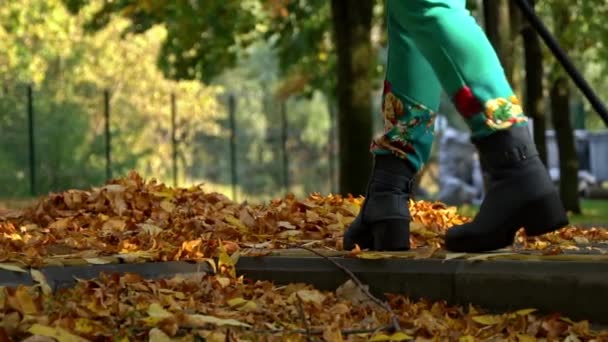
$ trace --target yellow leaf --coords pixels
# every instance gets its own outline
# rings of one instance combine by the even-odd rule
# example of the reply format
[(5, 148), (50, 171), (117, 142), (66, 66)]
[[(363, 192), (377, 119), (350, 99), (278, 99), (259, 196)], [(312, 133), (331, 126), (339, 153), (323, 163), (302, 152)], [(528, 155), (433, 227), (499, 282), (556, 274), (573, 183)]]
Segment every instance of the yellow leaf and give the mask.
[(244, 233), (248, 232), (249, 229), (237, 218), (233, 216), (229, 215), (224, 218), (225, 221), (237, 227), (238, 229), (239, 230)]
[(572, 325), (573, 325), (577, 323), (575, 322), (569, 318), (565, 317), (560, 317), (560, 321), (561, 320)]
[(174, 191), (168, 189), (164, 191), (154, 192), (151, 193), (155, 196), (156, 196), (168, 199), (170, 199), (174, 198)]
[(467, 258), (467, 260), (474, 261), (489, 260), (496, 257), (507, 256), (518, 255), (515, 253), (511, 253), (505, 252), (503, 253), (486, 253)]
[(173, 316), (173, 314), (163, 308), (160, 304), (156, 303), (152, 303), (148, 308), (147, 312), (150, 317), (159, 318), (167, 318)]
[(515, 312), (515, 314), (522, 316), (525, 316), (530, 314), (538, 310), (536, 309), (531, 308), (527, 309), (522, 309)]
[(316, 290), (300, 290), (296, 292), (296, 294), (302, 301), (307, 302), (313, 302), (318, 304), (322, 304), (326, 297), (325, 295), (320, 292)]
[(493, 325), (500, 324), (503, 320), (500, 316), (494, 315), (482, 315), (480, 316), (476, 316), (472, 317), (472, 320), (478, 323), (486, 325)]
[(84, 258), (84, 260), (90, 264), (107, 264), (114, 263), (116, 260), (113, 258), (108, 257), (108, 258), (99, 257), (97, 258)]
[(228, 305), (233, 308), (246, 311), (252, 310), (257, 308), (257, 304), (253, 301), (249, 300), (247, 300), (241, 297), (237, 297), (229, 300), (227, 302)]
[(38, 270), (34, 269), (31, 269), (30, 272), (33, 280), (38, 283), (40, 284), (42, 291), (45, 295), (48, 295), (52, 293), (52, 290), (47, 281), (46, 278), (43, 273)]
[(517, 334), (517, 336), (518, 342), (535, 342), (537, 341), (536, 337), (525, 334)]
[(2, 269), (15, 272), (27, 273), (27, 270), (26, 270), (20, 266), (10, 263), (0, 263), (0, 269)]
[(161, 330), (157, 328), (154, 328), (149, 331), (149, 342), (171, 342), (171, 338), (167, 335)]
[(212, 316), (196, 314), (191, 315), (186, 315), (186, 319), (184, 320), (183, 324), (188, 327), (203, 327), (208, 324), (211, 324), (221, 326), (230, 326), (250, 328), (250, 325), (239, 321), (234, 319), (224, 319)]
[(374, 336), (370, 339), (370, 342), (381, 341), (400, 341), (413, 339), (412, 337), (402, 332), (397, 332), (390, 335), (382, 334), (378, 334)]
[(219, 255), (218, 266), (220, 270), (224, 269), (228, 271), (228, 274), (234, 278), (236, 278), (236, 273), (233, 260), (231, 258), (226, 251), (226, 250), (222, 243), (220, 242), (218, 249), (219, 249)]
[(88, 319), (82, 318), (77, 318), (75, 321), (75, 325), (74, 330), (79, 333), (87, 334), (91, 333), (95, 331), (95, 326), (96, 326), (95, 322)]
[(32, 315), (37, 313), (38, 309), (30, 293), (30, 288), (23, 286), (19, 286), (16, 290), (15, 295), (20, 307), (24, 314), (28, 314)]
[(358, 254), (357, 253), (357, 258), (366, 259), (382, 259), (389, 258), (387, 257), (389, 256), (378, 253), (368, 252), (362, 252)]
[(39, 324), (33, 324), (28, 330), (31, 334), (35, 335), (39, 335), (53, 338), (60, 342), (84, 342), (88, 340), (77, 335), (72, 334), (68, 331), (61, 328), (55, 327), (51, 327)]
[(231, 284), (229, 283), (231, 282), (229, 278), (225, 277), (217, 276), (215, 279), (220, 285), (223, 289), (224, 288)]
[(470, 335), (465, 335), (467, 336), (461, 336), (458, 341), (459, 342), (475, 342), (475, 338), (474, 337)]
[(467, 253), (447, 253), (444, 259), (444, 260), (448, 260), (457, 259), (467, 255)]

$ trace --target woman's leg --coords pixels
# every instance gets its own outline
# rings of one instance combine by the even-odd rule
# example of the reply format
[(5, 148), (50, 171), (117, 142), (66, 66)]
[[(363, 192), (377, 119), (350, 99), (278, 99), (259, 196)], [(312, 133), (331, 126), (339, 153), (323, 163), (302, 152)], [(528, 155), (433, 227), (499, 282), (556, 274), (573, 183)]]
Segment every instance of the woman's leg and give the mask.
[(518, 228), (525, 227), (529, 235), (537, 235), (560, 228), (568, 222), (558, 195), (537, 152), (528, 130), (526, 117), (506, 78), (496, 54), (484, 33), (466, 9), (464, 0), (387, 0), (391, 16), (408, 30), (413, 41), (432, 66), (439, 78), (444, 89), (451, 97), (456, 107), (471, 128), (473, 141), (479, 150), (483, 170), (490, 175), (490, 186), (478, 214), (472, 223), (450, 229), (446, 237), (446, 248), (456, 251), (480, 251), (500, 248), (511, 244)]
[[(344, 249), (351, 250), (356, 243), (362, 248), (369, 248), (379, 250), (403, 250), (409, 248), (409, 214), (408, 205), (410, 189), (414, 175), (428, 159), (433, 139), (433, 125), (434, 113), (438, 108), (441, 88), (432, 68), (410, 37), (403, 25), (393, 17), (388, 15), (388, 63), (383, 97), (382, 114), (384, 125), (384, 133), (376, 137), (372, 143), (371, 150), (374, 155), (374, 167), (369, 182), (365, 201), (359, 214), (344, 236)], [(389, 5), (388, 12), (392, 11)]]

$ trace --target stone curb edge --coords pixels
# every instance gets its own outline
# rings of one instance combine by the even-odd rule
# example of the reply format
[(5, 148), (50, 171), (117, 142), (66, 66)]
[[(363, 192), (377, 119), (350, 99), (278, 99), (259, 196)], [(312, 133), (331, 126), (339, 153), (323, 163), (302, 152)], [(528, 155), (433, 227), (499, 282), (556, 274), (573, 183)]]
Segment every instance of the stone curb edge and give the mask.
[[(404, 294), (414, 299), (444, 300), (451, 304), (467, 305), (472, 303), (490, 310), (514, 310), (526, 308), (534, 308), (544, 312), (556, 312), (573, 319), (584, 319), (603, 324), (608, 324), (608, 263), (604, 262), (532, 261), (517, 261), (497, 260), (493, 261), (385, 259), (365, 260), (352, 258), (332, 257), (332, 259), (350, 270), (377, 295), (388, 293)], [(319, 257), (251, 257), (241, 256), (236, 266), (237, 274), (255, 280), (268, 280), (280, 284), (300, 282), (310, 284), (322, 290), (334, 290), (348, 279), (347, 275), (329, 261)], [(192, 275), (213, 272), (208, 263), (175, 262), (150, 262), (144, 263), (66, 266), (50, 266), (39, 269), (45, 276), (50, 286), (54, 289), (72, 286), (79, 279), (89, 279), (97, 277), (102, 272), (137, 273), (148, 279), (168, 278), (178, 275)], [(0, 286), (35, 285), (30, 273), (0, 270)]]

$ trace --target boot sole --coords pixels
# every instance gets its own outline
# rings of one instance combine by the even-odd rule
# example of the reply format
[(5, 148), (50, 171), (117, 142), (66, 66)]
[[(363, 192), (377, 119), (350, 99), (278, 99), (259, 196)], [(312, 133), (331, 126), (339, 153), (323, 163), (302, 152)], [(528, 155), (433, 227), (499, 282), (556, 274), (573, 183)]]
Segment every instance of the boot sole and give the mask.
[(568, 225), (569, 221), (559, 196), (555, 191), (531, 203), (528, 205), (524, 215), (524, 222), (523, 226), (528, 236), (537, 236), (552, 232)]

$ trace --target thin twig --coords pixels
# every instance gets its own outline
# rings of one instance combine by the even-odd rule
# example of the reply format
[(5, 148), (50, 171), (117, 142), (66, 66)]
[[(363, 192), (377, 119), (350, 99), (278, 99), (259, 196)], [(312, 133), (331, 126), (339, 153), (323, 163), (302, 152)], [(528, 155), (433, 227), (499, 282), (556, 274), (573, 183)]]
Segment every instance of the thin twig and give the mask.
[(298, 248), (306, 250), (329, 261), (349, 276), (366, 296), (371, 300), (389, 313), (391, 318), (391, 323), (390, 328), (391, 332), (395, 332), (400, 330), (400, 328), (397, 317), (393, 312), (389, 305), (372, 294), (369, 291), (356, 275), (351, 271), (347, 268), (340, 264), (334, 260), (313, 249), (304, 246), (288, 244), (289, 248)]
[(307, 339), (309, 342), (313, 342), (312, 335), (311, 337), (310, 330), (310, 326), (306, 317), (306, 315), (303, 306), (303, 302), (300, 296), (296, 293), (297, 302), (298, 304), (298, 309), (300, 317), (303, 322), (304, 326), (306, 330)]

